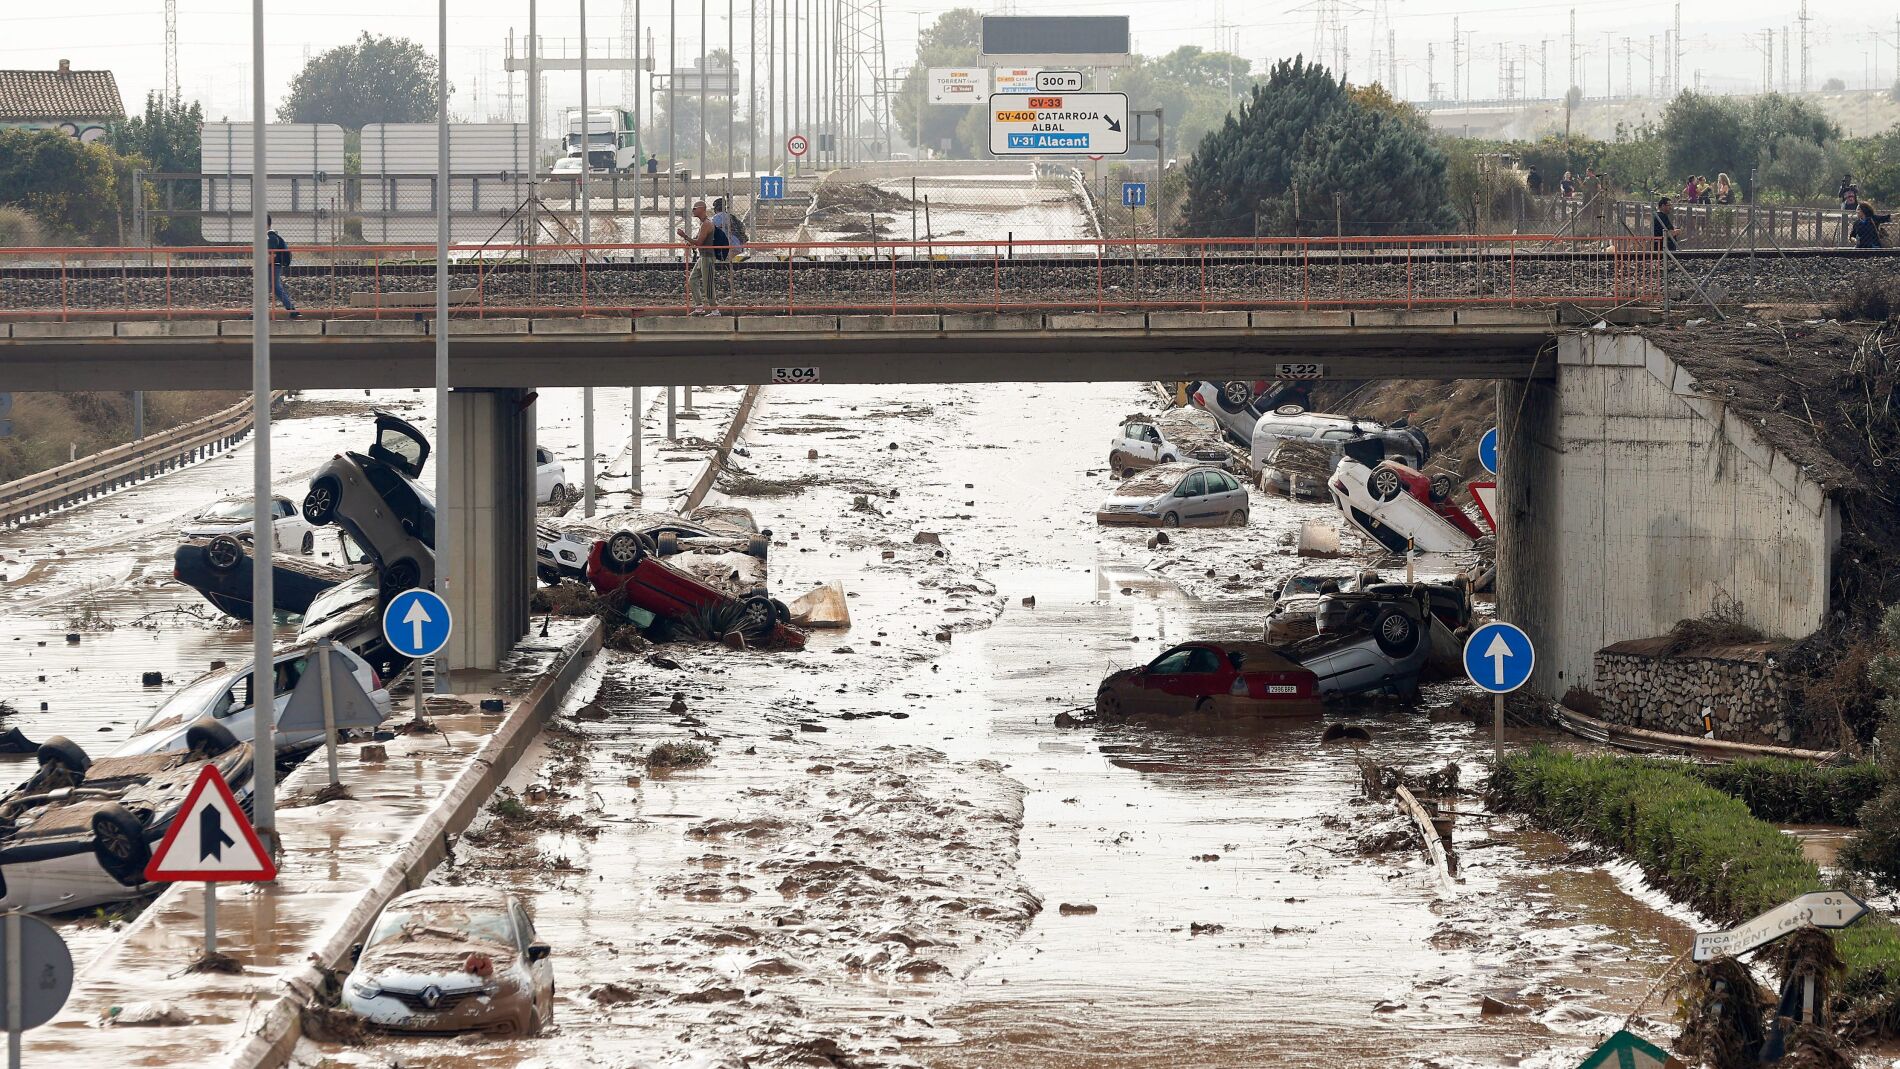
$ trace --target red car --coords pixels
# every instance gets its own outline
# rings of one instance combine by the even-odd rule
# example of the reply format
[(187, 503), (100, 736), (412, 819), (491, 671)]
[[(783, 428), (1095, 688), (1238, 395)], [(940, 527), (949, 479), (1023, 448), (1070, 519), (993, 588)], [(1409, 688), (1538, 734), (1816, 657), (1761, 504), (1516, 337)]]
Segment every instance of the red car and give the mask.
[[(784, 603), (767, 595), (760, 584), (742, 593), (721, 590), (681, 567), (664, 562), (642, 534), (630, 543), (617, 537), (596, 543), (586, 565), (587, 578), (599, 594), (623, 596), (628, 604), (670, 621), (692, 621), (713, 638), (735, 630), (754, 646), (771, 642), (802, 649), (806, 633), (789, 625), (790, 611)], [(737, 553), (728, 555), (749, 563), (757, 559)]]
[(1191, 642), (1169, 649), (1145, 666), (1119, 671), (1104, 679), (1097, 690), (1096, 710), (1107, 715), (1177, 714), (1193, 712), (1275, 717), (1319, 716), (1322, 710), (1316, 674), (1259, 642)]

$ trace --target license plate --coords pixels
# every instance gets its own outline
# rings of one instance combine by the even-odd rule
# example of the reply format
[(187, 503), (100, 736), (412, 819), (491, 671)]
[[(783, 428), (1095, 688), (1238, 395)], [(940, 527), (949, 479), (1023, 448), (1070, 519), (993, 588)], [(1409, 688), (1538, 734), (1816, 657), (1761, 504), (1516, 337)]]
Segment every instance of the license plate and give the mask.
[(1296, 686), (1284, 685), (1268, 685), (1265, 692), (1271, 695), (1294, 695), (1298, 693), (1298, 689)]
[(1303, 362), (1286, 362), (1276, 364), (1276, 378), (1284, 380), (1301, 380), (1320, 379), (1325, 377), (1325, 365), (1321, 363)]

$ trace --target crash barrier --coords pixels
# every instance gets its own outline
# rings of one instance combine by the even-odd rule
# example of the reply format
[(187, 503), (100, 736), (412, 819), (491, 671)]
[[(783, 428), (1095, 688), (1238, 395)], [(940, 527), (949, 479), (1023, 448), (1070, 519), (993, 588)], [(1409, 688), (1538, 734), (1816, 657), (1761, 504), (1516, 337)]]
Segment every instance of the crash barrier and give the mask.
[[(600, 619), (589, 618), (578, 636), (569, 641), (530, 691), (494, 729), (418, 821), (386, 855), (388, 861), (357, 889), (347, 910), (314, 936), (304, 963), (279, 975), (270, 993), (248, 1012), (245, 1039), (222, 1059), (225, 1069), (273, 1069), (286, 1064), (301, 1034), (302, 1010), (331, 980), (332, 970), (348, 971), (350, 947), (363, 940), (384, 906), (399, 894), (419, 886), (449, 854), (453, 839), (466, 829), (557, 710), (604, 640)], [(311, 894), (334, 894), (338, 880), (334, 875), (300, 872), (295, 851), (299, 842), (320, 841), (321, 829), (300, 836), (295, 825), (312, 808), (279, 810), (279, 831), (288, 853), (280, 869), (279, 884), (306, 877)], [(322, 762), (306, 762), (279, 787), (283, 797), (294, 797), (305, 785), (313, 793), (327, 774)], [(439, 751), (426, 735), (413, 737)], [(166, 894), (184, 893), (187, 885), (177, 885)]]
[[(252, 428), (252, 404), (248, 399), (226, 409), (129, 443), (94, 453), (59, 466), (0, 485), (0, 527), (10, 526), (203, 458), (237, 444)], [(273, 405), (288, 395), (281, 392), (273, 396)]]
[[(745, 261), (718, 262), (715, 287), (720, 310), (744, 314), (1374, 308), (1493, 306), (1620, 305), (1658, 300), (1663, 290), (1664, 259), (1649, 237), (1432, 235), (1322, 238), (1095, 238), (968, 241), (754, 242)], [(240, 318), (250, 307), (252, 276), (246, 250), (229, 247), (0, 250), (0, 317), (17, 340), (51, 320)], [(585, 245), (451, 245), (451, 289), (459, 292), (452, 317), (678, 313), (690, 309), (691, 247), (681, 244), (596, 244)], [(327, 318), (418, 319), (433, 316), (432, 302), (417, 302), (436, 285), (432, 245), (301, 247), (285, 281), (304, 314)], [(180, 323), (166, 330), (183, 337), (198, 327)]]
[(706, 460), (690, 486), (680, 512), (688, 513), (702, 504), (725, 465), (752, 411), (761, 387), (757, 385), (748, 385), (713, 454)]

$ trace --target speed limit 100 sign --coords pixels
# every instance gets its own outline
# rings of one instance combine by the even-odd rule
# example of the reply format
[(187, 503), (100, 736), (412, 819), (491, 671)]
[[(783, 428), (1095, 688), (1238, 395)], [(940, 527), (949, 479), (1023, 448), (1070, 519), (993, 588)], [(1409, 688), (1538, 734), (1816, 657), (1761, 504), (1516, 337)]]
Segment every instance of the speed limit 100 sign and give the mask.
[(804, 135), (792, 135), (787, 142), (787, 150), (793, 157), (801, 157), (808, 151), (808, 141)]

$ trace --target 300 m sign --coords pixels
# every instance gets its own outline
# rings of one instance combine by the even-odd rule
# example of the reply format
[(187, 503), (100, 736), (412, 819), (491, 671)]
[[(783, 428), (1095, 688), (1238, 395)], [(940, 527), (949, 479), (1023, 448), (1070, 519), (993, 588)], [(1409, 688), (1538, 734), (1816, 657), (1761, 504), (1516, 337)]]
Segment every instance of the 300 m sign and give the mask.
[(806, 366), (802, 367), (775, 367), (771, 369), (770, 384), (815, 384), (821, 382), (820, 368), (816, 366)]

